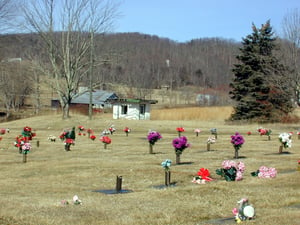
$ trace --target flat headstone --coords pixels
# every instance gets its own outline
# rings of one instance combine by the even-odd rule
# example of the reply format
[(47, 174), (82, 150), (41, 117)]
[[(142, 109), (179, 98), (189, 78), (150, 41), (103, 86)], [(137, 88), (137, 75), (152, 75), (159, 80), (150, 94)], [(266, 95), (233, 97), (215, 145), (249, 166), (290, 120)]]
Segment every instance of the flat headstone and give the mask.
[(223, 224), (236, 224), (235, 218), (233, 217), (229, 218), (221, 218), (213, 219), (202, 221), (199, 223), (196, 224), (198, 225), (204, 224), (207, 225)]

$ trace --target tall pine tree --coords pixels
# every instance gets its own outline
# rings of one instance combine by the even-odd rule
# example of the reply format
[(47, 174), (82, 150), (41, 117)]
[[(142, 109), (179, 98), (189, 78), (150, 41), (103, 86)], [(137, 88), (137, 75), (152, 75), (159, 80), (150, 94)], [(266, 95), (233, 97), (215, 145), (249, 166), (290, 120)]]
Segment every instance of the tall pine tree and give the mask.
[(235, 76), (230, 86), (231, 88), (230, 97), (237, 102), (234, 108), (234, 112), (231, 117), (232, 120), (244, 120), (264, 122), (278, 122), (283, 117), (293, 110), (292, 106), (291, 97), (285, 76), (288, 71), (279, 61), (274, 55), (274, 51), (277, 46), (275, 42), (276, 40), (269, 20), (258, 29), (253, 23), (252, 28), (253, 32), (245, 38), (243, 38), (242, 45), (240, 49), (241, 54), (236, 57), (241, 63), (234, 65), (233, 72)]

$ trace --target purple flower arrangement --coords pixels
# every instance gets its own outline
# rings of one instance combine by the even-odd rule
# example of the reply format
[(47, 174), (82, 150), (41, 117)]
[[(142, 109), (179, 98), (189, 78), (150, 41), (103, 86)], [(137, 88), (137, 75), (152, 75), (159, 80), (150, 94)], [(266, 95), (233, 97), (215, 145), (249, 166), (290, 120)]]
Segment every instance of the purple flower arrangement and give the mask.
[(231, 137), (231, 142), (233, 145), (235, 149), (235, 150), (239, 150), (241, 148), (245, 141), (242, 135), (240, 135), (237, 131), (234, 136), (233, 134)]
[(175, 138), (172, 143), (174, 148), (175, 148), (176, 155), (181, 155), (184, 150), (184, 149), (189, 147), (191, 145), (188, 142), (187, 138), (184, 136), (180, 136), (182, 137)]
[(148, 134), (147, 138), (150, 144), (153, 145), (159, 140), (162, 138), (162, 137), (160, 133), (155, 131), (150, 131)]

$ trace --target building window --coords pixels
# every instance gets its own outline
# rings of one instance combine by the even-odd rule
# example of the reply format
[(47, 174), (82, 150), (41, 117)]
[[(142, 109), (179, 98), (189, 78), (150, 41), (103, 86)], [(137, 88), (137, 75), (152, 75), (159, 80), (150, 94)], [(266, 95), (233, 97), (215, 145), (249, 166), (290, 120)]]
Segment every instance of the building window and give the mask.
[(126, 105), (122, 105), (121, 108), (121, 114), (127, 114), (128, 110), (128, 106)]
[(141, 104), (140, 107), (140, 114), (145, 114), (146, 106), (145, 104)]

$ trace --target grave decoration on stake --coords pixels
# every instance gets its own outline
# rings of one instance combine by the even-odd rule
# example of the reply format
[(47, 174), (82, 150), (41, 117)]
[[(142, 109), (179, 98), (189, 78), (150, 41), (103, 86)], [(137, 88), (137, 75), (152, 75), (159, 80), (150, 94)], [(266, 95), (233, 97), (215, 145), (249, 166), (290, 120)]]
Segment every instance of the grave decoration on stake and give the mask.
[(257, 171), (253, 172), (251, 172), (251, 175), (255, 177), (264, 178), (275, 178), (277, 174), (277, 170), (276, 169), (271, 167), (269, 168), (265, 166), (261, 166)]
[(155, 131), (149, 131), (148, 134), (147, 139), (149, 143), (149, 153), (152, 154), (153, 154), (153, 147), (157, 141), (161, 139), (162, 137), (160, 133)]
[(211, 131), (211, 134), (215, 136), (215, 139), (217, 139), (217, 128), (211, 128), (210, 133)]
[(19, 153), (22, 154), (22, 147), (26, 141), (26, 138), (22, 135), (18, 135), (15, 140), (14, 145), (16, 147), (19, 149)]
[(206, 184), (204, 183), (208, 182), (212, 181), (212, 178), (210, 178), (210, 174), (209, 170), (204, 168), (200, 168), (198, 172), (197, 171), (197, 176), (194, 176), (192, 182), (198, 184)]
[(260, 133), (260, 136), (266, 135), (268, 138), (268, 140), (271, 140), (271, 136), (272, 130), (270, 129), (266, 129), (261, 127), (256, 130)]
[(112, 140), (107, 136), (103, 136), (100, 138), (100, 142), (101, 140), (104, 144), (104, 149), (107, 149), (107, 145), (110, 144)]
[(210, 145), (215, 143), (216, 141), (215, 137), (209, 137), (207, 140), (207, 151), (210, 151)]
[(88, 137), (88, 138), (92, 138), (91, 137), (94, 133), (94, 131), (90, 128), (89, 128), (85, 131), (87, 131)]
[(125, 132), (126, 136), (129, 136), (127, 135), (131, 132), (130, 128), (126, 127), (122, 130)]
[(64, 141), (65, 146), (65, 150), (67, 151), (71, 151), (70, 147), (72, 146), (70, 145), (75, 145), (75, 140), (76, 136), (75, 131), (75, 127), (74, 127), (70, 130), (67, 129), (62, 132), (64, 133), (61, 133), (60, 138), (63, 142)]
[(27, 155), (28, 153), (31, 149), (31, 144), (28, 142), (27, 142), (22, 145), (23, 157), (23, 162), (26, 163), (27, 161)]
[(300, 138), (300, 131), (298, 131), (297, 133), (298, 141)]
[(116, 130), (114, 127), (114, 125), (111, 125), (109, 128), (110, 134), (113, 135), (113, 134)]
[(232, 143), (235, 150), (235, 157), (237, 160), (238, 156), (238, 152), (240, 148), (241, 148), (245, 141), (242, 135), (240, 135), (237, 131), (234, 136), (233, 134), (231, 137), (231, 143)]
[(186, 130), (182, 127), (177, 127), (176, 130), (178, 133), (178, 137), (180, 137), (182, 132), (183, 132)]
[(90, 139), (94, 141), (96, 138), (96, 136), (92, 134), (90, 137)]
[(175, 138), (172, 143), (174, 148), (175, 148), (176, 160), (176, 164), (180, 164), (180, 157), (183, 151), (191, 145), (188, 142), (187, 138), (184, 136), (180, 136), (182, 137)]
[(194, 131), (194, 132), (196, 135), (196, 137), (198, 137), (201, 131), (199, 128), (196, 128)]
[(32, 132), (32, 128), (28, 126), (26, 126), (23, 128), (22, 135), (24, 138), (25, 136), (26, 142), (27, 142), (31, 140), (32, 140), (32, 138), (36, 136), (36, 135), (37, 134)]
[(167, 159), (161, 163), (162, 166), (165, 172), (165, 186), (170, 186), (171, 174), (170, 168), (172, 161), (169, 159)]
[(84, 135), (86, 134), (84, 132), (85, 130), (84, 126), (80, 125), (78, 127), (79, 131), (78, 134), (79, 136)]
[(284, 149), (289, 148), (291, 148), (292, 144), (291, 133), (286, 133), (286, 132), (284, 133), (280, 133), (279, 136), (279, 141), (281, 144), (279, 147), (279, 153), (280, 155), (283, 151), (283, 147)]
[(251, 220), (255, 218), (255, 210), (253, 206), (249, 203), (248, 199), (244, 198), (241, 199), (241, 200), (237, 202), (238, 206), (238, 208), (234, 208), (232, 211), (232, 212), (235, 216), (235, 219), (236, 223), (241, 223), (242, 221)]
[(216, 174), (221, 176), (222, 178), (223, 176), (226, 181), (238, 181), (242, 180), (242, 176), (244, 171), (245, 171), (245, 166), (243, 162), (237, 162), (230, 160), (226, 160), (222, 162), (222, 168), (220, 168), (216, 170)]
[(82, 202), (77, 195), (74, 195), (73, 198), (73, 204), (76, 205), (82, 205)]
[(298, 160), (298, 166), (297, 170), (300, 171), (300, 160)]

